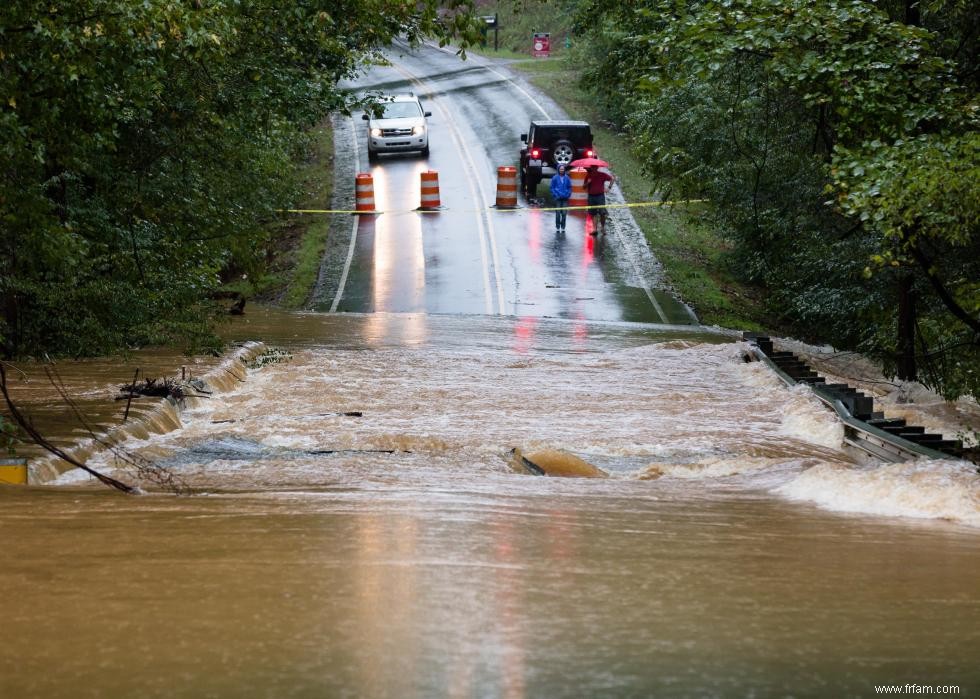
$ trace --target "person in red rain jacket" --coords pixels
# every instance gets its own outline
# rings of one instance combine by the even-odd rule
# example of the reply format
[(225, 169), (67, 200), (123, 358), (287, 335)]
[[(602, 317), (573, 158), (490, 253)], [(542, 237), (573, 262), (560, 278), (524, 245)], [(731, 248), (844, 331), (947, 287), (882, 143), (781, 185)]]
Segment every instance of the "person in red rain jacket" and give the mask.
[(593, 228), (593, 233), (604, 232), (608, 214), (604, 206), (606, 202), (606, 194), (615, 181), (615, 177), (607, 172), (600, 171), (597, 165), (589, 166), (585, 180), (585, 186), (588, 198), (587, 202), (590, 207), (598, 207), (591, 210), (594, 218), (598, 218), (599, 224)]

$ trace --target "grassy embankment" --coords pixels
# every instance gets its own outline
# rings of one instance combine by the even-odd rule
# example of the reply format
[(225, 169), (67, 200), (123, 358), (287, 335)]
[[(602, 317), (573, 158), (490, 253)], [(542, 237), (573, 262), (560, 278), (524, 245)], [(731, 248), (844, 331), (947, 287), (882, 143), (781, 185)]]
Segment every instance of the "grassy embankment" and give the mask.
[[(274, 228), (269, 245), (269, 262), (266, 274), (254, 284), (250, 295), (259, 300), (288, 309), (300, 309), (306, 305), (316, 282), (328, 235), (329, 219), (327, 215), (307, 214), (286, 215)], [(306, 160), (298, 164), (298, 176), (303, 185), (305, 195), (298, 207), (304, 209), (329, 209), (333, 187), (333, 135), (328, 121), (314, 129)]]

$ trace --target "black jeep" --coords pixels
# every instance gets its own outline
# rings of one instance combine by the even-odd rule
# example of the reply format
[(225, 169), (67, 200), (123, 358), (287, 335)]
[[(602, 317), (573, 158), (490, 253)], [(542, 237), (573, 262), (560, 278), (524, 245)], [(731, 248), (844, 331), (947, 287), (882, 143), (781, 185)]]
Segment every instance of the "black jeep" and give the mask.
[(521, 149), (519, 169), (521, 188), (526, 197), (534, 197), (538, 185), (545, 176), (549, 177), (555, 174), (557, 166), (561, 164), (567, 165), (573, 160), (594, 156), (592, 131), (588, 123), (581, 121), (536, 120), (531, 122), (528, 133), (521, 135), (521, 140), (524, 144)]

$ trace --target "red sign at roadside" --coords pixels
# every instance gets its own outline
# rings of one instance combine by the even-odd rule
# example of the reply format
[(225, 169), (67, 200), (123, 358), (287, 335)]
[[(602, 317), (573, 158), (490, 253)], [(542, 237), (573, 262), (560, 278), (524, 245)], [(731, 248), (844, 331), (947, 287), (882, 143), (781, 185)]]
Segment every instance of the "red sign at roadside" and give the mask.
[(532, 57), (550, 57), (550, 33), (534, 33), (532, 43)]

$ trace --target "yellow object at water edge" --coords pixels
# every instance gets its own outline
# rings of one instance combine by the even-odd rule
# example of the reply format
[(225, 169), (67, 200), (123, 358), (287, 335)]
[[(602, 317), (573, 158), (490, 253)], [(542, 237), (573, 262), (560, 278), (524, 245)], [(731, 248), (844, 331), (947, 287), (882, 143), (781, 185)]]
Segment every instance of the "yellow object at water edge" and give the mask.
[(28, 476), (27, 463), (26, 459), (0, 459), (0, 483), (24, 485), (28, 484)]

